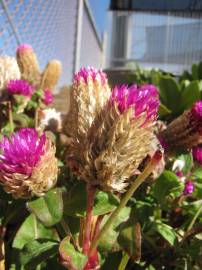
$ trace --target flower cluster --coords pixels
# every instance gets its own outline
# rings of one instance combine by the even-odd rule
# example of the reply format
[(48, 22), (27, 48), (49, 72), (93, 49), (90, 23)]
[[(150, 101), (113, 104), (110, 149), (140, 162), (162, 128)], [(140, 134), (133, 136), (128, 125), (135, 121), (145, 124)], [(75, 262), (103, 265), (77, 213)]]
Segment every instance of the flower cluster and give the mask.
[(82, 69), (75, 75), (72, 87), (72, 107), (65, 123), (65, 130), (67, 135), (71, 137), (71, 143), (67, 150), (67, 161), (69, 165), (79, 177), (91, 185), (98, 186), (104, 190), (113, 190), (122, 192), (128, 184), (128, 180), (135, 172), (142, 161), (151, 151), (152, 142), (156, 143), (155, 137), (153, 131), (153, 127), (156, 119), (159, 102), (157, 89), (152, 85), (144, 85), (139, 88), (135, 85), (128, 87), (124, 85), (119, 87), (115, 87), (110, 94), (105, 73), (92, 68)]
[(3, 137), (0, 143), (0, 180), (2, 183), (6, 192), (11, 193), (16, 198), (26, 198), (35, 195), (42, 195), (46, 191), (55, 185), (57, 178), (57, 160), (55, 157), (55, 150), (49, 138), (45, 134), (39, 135), (35, 129), (27, 128), (21, 128), (17, 133), (12, 134), (10, 138)]

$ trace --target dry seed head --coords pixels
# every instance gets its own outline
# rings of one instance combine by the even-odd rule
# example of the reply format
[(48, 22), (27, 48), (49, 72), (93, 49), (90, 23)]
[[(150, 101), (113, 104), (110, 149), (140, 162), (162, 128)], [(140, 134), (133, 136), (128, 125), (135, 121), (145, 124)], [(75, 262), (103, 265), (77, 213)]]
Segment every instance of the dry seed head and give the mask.
[(187, 150), (188, 150), (201, 143), (202, 143), (202, 117), (201, 110), (202, 102), (200, 101), (196, 102), (190, 110), (186, 111), (180, 116), (169, 124), (165, 130), (159, 133), (159, 138), (163, 146), (166, 151), (171, 151), (176, 149)]
[(17, 54), (17, 60), (21, 73), (21, 75), (22, 79), (26, 80), (30, 83), (35, 86), (38, 86), (40, 81), (40, 71), (38, 62), (37, 57), (33, 49), (30, 45), (25, 44), (21, 44), (17, 49), (16, 56)]
[(51, 60), (47, 65), (44, 71), (43, 72), (41, 80), (40, 88), (44, 90), (47, 89), (53, 90), (55, 87), (60, 77), (61, 73), (62, 67), (60, 62), (56, 60)]

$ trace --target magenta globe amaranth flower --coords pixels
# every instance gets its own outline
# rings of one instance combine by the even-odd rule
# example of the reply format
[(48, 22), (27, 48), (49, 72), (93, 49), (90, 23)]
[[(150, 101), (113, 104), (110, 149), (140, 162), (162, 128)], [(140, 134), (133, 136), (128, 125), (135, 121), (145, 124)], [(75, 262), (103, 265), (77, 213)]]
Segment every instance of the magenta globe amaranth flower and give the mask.
[(5, 191), (12, 194), (16, 198), (27, 198), (36, 195), (40, 196), (41, 195), (55, 185), (57, 178), (57, 160), (55, 157), (55, 148), (48, 137), (43, 133), (40, 137), (36, 130), (31, 128), (23, 128), (12, 134), (10, 138), (4, 136), (0, 142), (0, 180), (3, 185)]
[(47, 89), (45, 90), (44, 91), (44, 97), (43, 101), (45, 105), (49, 105), (53, 103), (54, 98), (51, 90)]
[(143, 85), (139, 88), (135, 85), (128, 87), (125, 85), (119, 86), (121, 87), (116, 86), (113, 90), (110, 99), (110, 105), (112, 105), (116, 104), (118, 108), (120, 113), (123, 113), (130, 108), (132, 108), (134, 112), (134, 117), (136, 117), (143, 113), (146, 115), (146, 120), (156, 119), (159, 104), (158, 93), (157, 89), (152, 85)]
[(96, 81), (101, 83), (103, 86), (107, 84), (107, 77), (105, 73), (100, 70), (98, 70), (92, 67), (86, 67), (88, 68), (83, 67), (78, 71), (80, 72), (76, 73), (75, 72), (74, 79), (73, 83), (76, 84), (85, 83), (83, 84), (95, 83)]
[(185, 185), (183, 193), (185, 195), (189, 195), (193, 193), (194, 191), (194, 185), (192, 181), (188, 180), (185, 182)]
[(201, 164), (202, 166), (202, 147), (200, 146), (196, 146), (198, 147), (194, 147), (192, 150), (192, 153), (194, 160)]
[(23, 80), (10, 80), (7, 85), (7, 89), (10, 94), (15, 95), (23, 95), (21, 96), (31, 97), (34, 91), (33, 85), (32, 87), (27, 81)]

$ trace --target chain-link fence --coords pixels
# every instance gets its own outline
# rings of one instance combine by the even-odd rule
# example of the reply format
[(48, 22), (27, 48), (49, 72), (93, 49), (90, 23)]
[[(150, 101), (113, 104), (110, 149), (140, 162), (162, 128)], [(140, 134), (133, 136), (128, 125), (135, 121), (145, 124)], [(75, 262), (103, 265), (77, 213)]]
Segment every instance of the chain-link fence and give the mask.
[(50, 59), (57, 59), (61, 61), (63, 66), (63, 73), (60, 81), (60, 85), (70, 83), (74, 72), (82, 65), (93, 65), (100, 68), (102, 64), (102, 45), (97, 34), (93, 19), (89, 8), (87, 0), (0, 0), (0, 54), (4, 54), (14, 56), (16, 48), (20, 43), (27, 43), (32, 45), (38, 56), (42, 70)]

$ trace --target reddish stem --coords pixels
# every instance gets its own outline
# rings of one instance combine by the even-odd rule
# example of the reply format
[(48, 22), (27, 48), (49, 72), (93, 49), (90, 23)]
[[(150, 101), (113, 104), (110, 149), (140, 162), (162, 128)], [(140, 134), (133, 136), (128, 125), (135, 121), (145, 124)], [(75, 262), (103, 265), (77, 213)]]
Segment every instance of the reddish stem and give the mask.
[(89, 257), (87, 262), (83, 270), (96, 270), (100, 269), (99, 260), (98, 253), (96, 249), (90, 257)]
[(93, 207), (96, 190), (95, 188), (89, 185), (87, 185), (87, 204), (86, 215), (85, 228), (85, 232), (83, 242), (83, 252), (86, 256), (87, 255), (90, 247), (90, 241), (91, 229), (91, 225), (93, 214)]
[(98, 215), (97, 221), (95, 227), (93, 239), (95, 239), (97, 236), (100, 230), (100, 226), (102, 221), (104, 217), (104, 215), (100, 215), (99, 217)]

